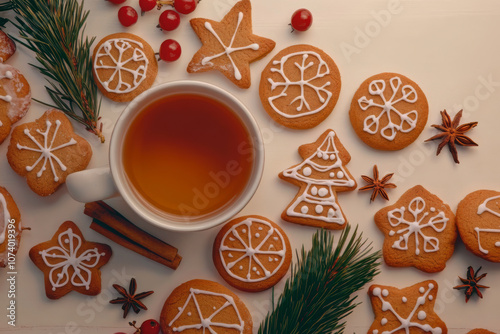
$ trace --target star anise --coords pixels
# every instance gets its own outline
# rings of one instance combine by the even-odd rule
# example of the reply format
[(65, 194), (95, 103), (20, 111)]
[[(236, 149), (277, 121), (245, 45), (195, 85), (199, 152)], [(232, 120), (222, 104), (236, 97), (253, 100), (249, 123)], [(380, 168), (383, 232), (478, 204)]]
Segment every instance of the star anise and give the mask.
[(487, 273), (482, 274), (481, 276), (477, 276), (482, 267), (480, 267), (475, 273), (473, 268), (469, 265), (467, 272), (467, 279), (464, 279), (459, 276), (459, 278), (463, 284), (454, 287), (454, 289), (465, 289), (466, 303), (474, 292), (481, 298), (483, 298), (482, 294), (479, 289), (482, 288), (488, 288), (490, 287), (478, 284), (479, 281), (487, 275)]
[(441, 111), (442, 125), (431, 125), (442, 132), (426, 140), (425, 142), (433, 140), (440, 139), (441, 141), (437, 149), (436, 155), (439, 155), (443, 147), (447, 144), (455, 162), (455, 163), (459, 163), (456, 144), (463, 146), (479, 146), (471, 139), (464, 134), (476, 126), (477, 126), (478, 122), (472, 122), (460, 125), (460, 119), (461, 119), (463, 110), (459, 111), (452, 120), (445, 110)]
[(397, 186), (392, 183), (387, 183), (393, 175), (393, 173), (388, 174), (384, 176), (380, 181), (379, 178), (379, 174), (378, 169), (376, 165), (374, 165), (373, 170), (373, 178), (363, 175), (361, 176), (366, 183), (368, 183), (367, 185), (360, 188), (359, 187), (359, 191), (371, 190), (373, 191), (369, 202), (373, 202), (379, 193), (385, 200), (390, 200), (385, 189), (386, 188), (396, 188)]
[(125, 319), (131, 307), (136, 314), (142, 309), (147, 310), (147, 308), (140, 300), (154, 293), (154, 291), (149, 291), (136, 294), (137, 284), (135, 278), (132, 278), (130, 282), (129, 289), (128, 293), (125, 288), (117, 284), (113, 284), (113, 288), (114, 288), (124, 297), (117, 298), (110, 301), (111, 304), (122, 304), (123, 316)]

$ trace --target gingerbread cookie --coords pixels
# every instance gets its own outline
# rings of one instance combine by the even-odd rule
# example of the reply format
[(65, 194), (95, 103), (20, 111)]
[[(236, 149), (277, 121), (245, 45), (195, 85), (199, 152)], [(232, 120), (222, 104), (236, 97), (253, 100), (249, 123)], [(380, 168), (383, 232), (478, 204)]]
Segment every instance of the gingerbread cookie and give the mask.
[(0, 30), (0, 63), (2, 63), (6, 61), (14, 54), (16, 50), (16, 46), (12, 39), (10, 39), (8, 35), (4, 32)]
[(493, 262), (500, 262), (500, 192), (491, 190), (478, 190), (468, 195), (458, 204), (457, 211), (457, 225), (460, 236), (467, 249), (476, 255)]
[(234, 219), (225, 225), (219, 232), (215, 240), (213, 248), (213, 260), (216, 268), (225, 281), (239, 290), (254, 292), (266, 290), (280, 281), (287, 272), (291, 262), (292, 252), (288, 238), (283, 230), (276, 224), (265, 217), (257, 216), (245, 216)]
[(497, 334), (495, 333), (485, 329), (479, 328), (477, 329), (475, 329), (468, 332), (467, 334)]
[(427, 280), (409, 287), (401, 289), (389, 286), (373, 285), (369, 288), (368, 294), (370, 298), (375, 319), (368, 332), (369, 334), (388, 333), (397, 333), (418, 334), (422, 333), (441, 334), (446, 334), (448, 331), (446, 325), (434, 311), (434, 306), (436, 298), (438, 286), (436, 282), (432, 280)]
[(130, 101), (143, 92), (151, 87), (154, 82), (158, 72), (158, 66), (154, 51), (150, 45), (144, 40), (138, 36), (128, 33), (115, 33), (107, 36), (100, 41), (94, 49), (93, 56), (93, 71), (95, 80), (100, 91), (107, 97), (118, 102), (126, 102)]
[(160, 317), (160, 321), (161, 329), (164, 334), (183, 333), (200, 333), (237, 334), (251, 334), (253, 325), (251, 316), (248, 310), (241, 300), (231, 291), (219, 284), (211, 281), (197, 279), (186, 282), (175, 288), (166, 301), (163, 307)]
[(89, 143), (83, 138), (75, 134), (69, 120), (62, 112), (51, 108), (35, 121), (18, 126), (13, 130), (7, 154), (8, 162), (15, 172), (26, 178), (29, 186), (34, 192), (42, 196), (46, 196), (55, 192), (60, 185), (65, 182), (67, 176), (72, 173), (86, 168), (92, 156), (92, 150)]
[(288, 169), (279, 174), (280, 178), (295, 185), (301, 187), (295, 198), (283, 212), (281, 216), (283, 220), (294, 223), (330, 229), (342, 229), (348, 223), (337, 200), (337, 192), (354, 190), (357, 185), (352, 175), (345, 167), (349, 162), (351, 157), (338, 138), (334, 130), (327, 130), (313, 143), (300, 146), (299, 154), (305, 161)]
[(322, 50), (310, 45), (296, 45), (287, 48), (278, 53), (269, 63), (262, 73), (259, 92), (262, 104), (267, 113), (277, 122), (285, 126), (296, 129), (307, 129), (316, 126), (329, 116), (336, 104), (339, 97), (341, 86), (340, 73), (334, 61)]
[(352, 100), (349, 114), (351, 123), (356, 133), (361, 140), (373, 148), (381, 150), (400, 150), (415, 141), (425, 127), (428, 116), (428, 102), (423, 92), (417, 84), (405, 76), (395, 73), (382, 73), (371, 77), (364, 81), (356, 92)]
[(12, 124), (20, 120), (27, 112), (31, 104), (31, 94), (30, 85), (22, 74), (15, 68), (6, 64), (0, 64), (0, 144), (3, 142), (10, 132)]
[[(9, 253), (15, 255), (19, 247), (22, 230), (20, 212), (17, 206), (9, 192), (4, 187), (0, 187), (0, 268), (6, 267), (9, 260)], [(11, 259), (13, 258), (11, 254)]]
[(71, 291), (75, 291), (87, 295), (96, 295), (100, 293), (101, 289), (101, 283), (100, 268), (108, 262), (112, 254), (112, 250), (109, 246), (104, 244), (86, 241), (76, 224), (71, 221), (66, 221), (59, 228), (51, 240), (42, 243), (35, 246), (30, 250), (29, 255), (34, 264), (44, 273), (45, 289), (46, 294), (49, 299), (58, 299), (65, 295)]
[(377, 226), (384, 234), (385, 238), (383, 248), (383, 254), (385, 263), (390, 266), (399, 267), (413, 266), (420, 270), (431, 273), (442, 271), (446, 265), (446, 261), (452, 256), (457, 235), (455, 217), (450, 207), (437, 197), (419, 185), (412, 188), (405, 192), (396, 203), (380, 210), (375, 214), (375, 222)]
[(218, 70), (236, 85), (241, 88), (249, 88), (251, 84), (251, 80), (250, 63), (262, 58), (274, 49), (275, 41), (252, 34), (251, 4), (249, 0), (241, 0), (232, 8), (220, 22), (207, 19), (197, 18), (191, 20), (190, 22), (193, 29), (198, 36), (203, 45), (193, 57), (187, 68), (188, 73), (206, 72), (212, 70)]

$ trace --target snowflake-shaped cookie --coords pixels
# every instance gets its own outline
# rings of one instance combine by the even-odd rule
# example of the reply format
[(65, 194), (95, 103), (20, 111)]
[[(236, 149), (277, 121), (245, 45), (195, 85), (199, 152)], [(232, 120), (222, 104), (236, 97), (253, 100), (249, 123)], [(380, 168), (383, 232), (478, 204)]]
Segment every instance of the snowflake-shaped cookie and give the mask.
[(92, 151), (88, 142), (74, 133), (71, 123), (62, 112), (53, 109), (48, 111), (40, 118), (34, 122), (22, 124), (14, 129), (7, 154), (10, 165), (18, 174), (27, 178), (28, 184), (33, 191), (42, 196), (49, 195), (55, 191), (59, 185), (65, 182), (67, 175), (86, 168), (92, 155)]
[(428, 280), (403, 289), (388, 286), (372, 285), (369, 289), (368, 293), (370, 297), (375, 319), (368, 332), (370, 334), (397, 334), (395, 333), (414, 334), (426, 333), (433, 334), (447, 334), (447, 329), (446, 324), (439, 318), (434, 309), (438, 286), (436, 282), (432, 280)]
[(419, 269), (428, 272), (435, 272), (443, 270), (447, 261), (452, 255), (456, 238), (455, 216), (448, 206), (441, 201), (438, 197), (430, 193), (421, 186), (417, 186), (405, 192), (396, 203), (377, 212), (375, 216), (375, 222), (385, 236), (383, 251), (385, 261), (388, 265), (400, 267), (405, 266), (414, 266)]
[(107, 263), (112, 254), (111, 248), (104, 244), (90, 242), (86, 241), (76, 224), (70, 221), (66, 221), (61, 225), (56, 233), (51, 240), (37, 245), (32, 248), (29, 253), (30, 258), (35, 264), (44, 273), (46, 296), (51, 299), (58, 299), (73, 290), (86, 295), (97, 295), (101, 290), (101, 281), (99, 268)]

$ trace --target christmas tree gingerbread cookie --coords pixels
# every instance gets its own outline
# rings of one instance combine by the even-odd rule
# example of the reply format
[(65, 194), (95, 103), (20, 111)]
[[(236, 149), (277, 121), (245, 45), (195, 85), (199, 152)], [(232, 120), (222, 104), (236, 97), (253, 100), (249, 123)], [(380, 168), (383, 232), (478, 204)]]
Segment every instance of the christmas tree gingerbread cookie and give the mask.
[(341, 86), (340, 73), (335, 63), (328, 54), (318, 48), (308, 45), (294, 45), (279, 52), (269, 63), (262, 73), (259, 92), (262, 105), (268, 114), (277, 122), (285, 126), (296, 129), (306, 129), (316, 126), (329, 116), (336, 104), (339, 97)]
[(33, 122), (23, 124), (14, 128), (7, 153), (8, 162), (14, 171), (27, 179), (28, 186), (36, 193), (41, 196), (47, 196), (56, 191), (59, 186), (65, 182), (67, 176), (72, 173), (86, 168), (92, 156), (92, 150), (89, 143), (83, 138), (75, 134), (71, 123), (64, 113), (55, 109), (49, 109), (41, 117)]
[(225, 225), (219, 232), (215, 240), (213, 248), (213, 260), (216, 268), (224, 280), (234, 287), (244, 291), (256, 292), (265, 290), (277, 284), (287, 272), (291, 262), (292, 250), (287, 235), (277, 224), (264, 217), (254, 215), (245, 216), (234, 219)]
[(414, 142), (425, 127), (428, 116), (428, 103), (425, 95), (417, 84), (403, 75), (395, 73), (381, 73), (366, 79), (357, 90), (352, 100), (349, 114), (351, 123), (356, 133), (361, 140), (373, 148), (381, 150), (400, 150)]
[(193, 57), (187, 68), (188, 73), (206, 72), (212, 70), (218, 70), (236, 85), (241, 88), (249, 88), (251, 84), (251, 80), (250, 63), (262, 58), (272, 51), (275, 46), (275, 41), (252, 34), (251, 4), (249, 0), (241, 0), (232, 8), (220, 22), (199, 18), (192, 19), (190, 22), (193, 29), (198, 36), (203, 45)]
[(279, 174), (280, 178), (295, 185), (301, 187), (295, 198), (284, 211), (281, 216), (283, 220), (294, 223), (319, 227), (329, 229), (343, 229), (348, 222), (337, 200), (337, 192), (350, 191), (354, 190), (357, 186), (353, 177), (345, 167), (349, 162), (351, 157), (338, 138), (334, 130), (326, 130), (315, 143), (303, 145), (299, 148), (299, 154), (305, 161), (288, 169)]
[(395, 333), (418, 334), (424, 333), (435, 334), (445, 334), (448, 332), (446, 324), (441, 320), (434, 310), (434, 306), (436, 299), (438, 286), (436, 282), (431, 280), (421, 282), (409, 287), (401, 289), (389, 286), (373, 285), (369, 288), (368, 294), (370, 298), (375, 318), (367, 334)]
[(158, 71), (158, 66), (154, 51), (150, 45), (144, 40), (138, 36), (128, 33), (115, 33), (107, 36), (100, 41), (94, 49), (93, 58), (93, 70), (95, 80), (100, 91), (107, 97), (118, 102), (126, 102), (130, 101), (141, 93), (150, 88), (154, 82)]
[(447, 204), (421, 186), (415, 186), (404, 193), (397, 202), (378, 211), (375, 215), (374, 219), (377, 226), (384, 234), (385, 238), (383, 248), (383, 255), (385, 263), (390, 266), (401, 267), (413, 266), (420, 270), (430, 273), (442, 271), (445, 267), (447, 260), (453, 255), (457, 233), (454, 213)]
[(492, 262), (500, 262), (500, 192), (492, 190), (479, 190), (467, 195), (458, 205), (457, 210), (457, 225), (460, 236), (467, 249), (476, 255)]
[(162, 332), (166, 334), (181, 333), (191, 333), (252, 334), (253, 325), (252, 318), (248, 310), (241, 300), (233, 293), (228, 289), (218, 283), (206, 280), (196, 279), (184, 283), (174, 289), (165, 302), (160, 317), (160, 323)]

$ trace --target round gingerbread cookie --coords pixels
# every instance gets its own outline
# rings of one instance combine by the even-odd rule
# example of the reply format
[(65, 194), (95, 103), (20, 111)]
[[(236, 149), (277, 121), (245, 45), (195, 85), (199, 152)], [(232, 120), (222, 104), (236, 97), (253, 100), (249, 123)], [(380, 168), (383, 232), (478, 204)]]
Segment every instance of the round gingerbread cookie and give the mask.
[(6, 61), (14, 54), (16, 50), (16, 46), (12, 39), (10, 39), (8, 35), (4, 32), (0, 30), (0, 63), (2, 63)]
[(267, 113), (277, 122), (287, 127), (295, 129), (306, 129), (314, 127), (323, 121), (332, 111), (338, 100), (341, 87), (341, 80), (340, 73), (335, 63), (330, 56), (320, 49), (310, 45), (295, 45), (287, 48), (278, 53), (269, 63), (262, 73), (261, 78), (259, 92), (262, 104)]
[[(11, 260), (17, 252), (20, 242), (22, 230), (20, 212), (14, 200), (8, 191), (4, 187), (0, 187), (0, 268), (6, 267), (10, 258)], [(14, 238), (9, 238), (10, 234), (14, 236)]]
[(373, 148), (381, 150), (401, 150), (416, 140), (426, 125), (428, 114), (428, 103), (425, 95), (417, 84), (403, 75), (395, 73), (381, 73), (366, 79), (357, 90), (352, 100), (349, 114), (351, 123), (356, 133), (361, 140)]
[(482, 328), (476, 328), (478, 329), (474, 329), (468, 332), (467, 334), (497, 334), (495, 333), (490, 331)]
[(157, 75), (158, 70), (158, 66), (154, 51), (150, 45), (143, 39), (133, 34), (127, 33), (117, 33), (109, 35), (101, 40), (94, 49), (93, 58), (93, 68), (94, 78), (100, 91), (107, 97), (118, 102), (125, 102), (130, 101), (138, 95), (151, 87)]
[(256, 292), (265, 290), (277, 284), (287, 272), (291, 263), (292, 251), (288, 238), (283, 230), (275, 223), (264, 217), (253, 215), (233, 219), (222, 228), (216, 237), (213, 248), (213, 260), (216, 268), (223, 279), (235, 288), (245, 291)]
[(211, 281), (197, 279), (186, 282), (175, 288), (165, 302), (160, 317), (160, 323), (161, 329), (164, 334), (182, 333), (186, 334), (193, 333), (243, 334), (251, 334), (253, 325), (251, 316), (248, 310), (241, 300), (231, 291), (219, 284)]
[(479, 190), (467, 195), (458, 205), (457, 210), (457, 225), (460, 236), (467, 249), (476, 255), (493, 262), (500, 262), (500, 192), (491, 190)]

